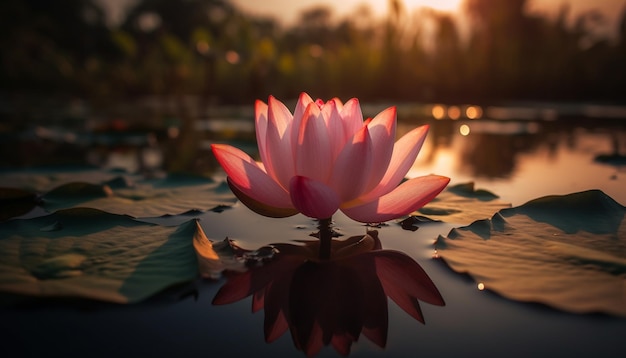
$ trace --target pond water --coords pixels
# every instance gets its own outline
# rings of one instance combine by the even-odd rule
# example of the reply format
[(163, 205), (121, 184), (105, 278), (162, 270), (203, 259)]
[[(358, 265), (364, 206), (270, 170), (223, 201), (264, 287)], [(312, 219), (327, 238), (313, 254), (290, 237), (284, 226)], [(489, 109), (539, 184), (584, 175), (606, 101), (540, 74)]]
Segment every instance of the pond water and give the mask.
[[(420, 303), (426, 324), (419, 323), (389, 300), (388, 335), (383, 349), (362, 336), (351, 348), (351, 356), (360, 357), (457, 357), (543, 357), (570, 356), (622, 357), (624, 353), (625, 319), (601, 314), (572, 314), (537, 304), (515, 302), (479, 288), (474, 280), (451, 270), (439, 260), (434, 259), (433, 241), (461, 223), (445, 223), (421, 226), (413, 233), (392, 224), (377, 229), (383, 248), (403, 252), (419, 263), (438, 288), (446, 303), (443, 307)], [(41, 302), (1, 308), (3, 340), (2, 356), (30, 357), (49, 355), (54, 356), (131, 357), (209, 356), (226, 357), (257, 356), (303, 356), (295, 347), (288, 331), (271, 343), (265, 343), (264, 322), (267, 312), (251, 313), (251, 297), (233, 304), (216, 306), (211, 302), (225, 280), (216, 281), (200, 280), (137, 305), (114, 305), (89, 302)], [(399, 136), (419, 124), (431, 124), (429, 137), (408, 176), (413, 177), (430, 173), (449, 176), (454, 184), (471, 182), (500, 196), (500, 201), (517, 206), (541, 196), (566, 194), (591, 189), (599, 189), (626, 206), (626, 122), (622, 119), (605, 119), (509, 120), (489, 119), (439, 120), (420, 118), (413, 121), (402, 121), (397, 128)], [(204, 212), (196, 215), (209, 239), (216, 241), (229, 237), (248, 249), (254, 249), (266, 244), (307, 239), (314, 228), (313, 221), (300, 215), (279, 220), (262, 217), (237, 204), (233, 209), (222, 212)], [(90, 163), (109, 168), (141, 169), (153, 176), (168, 166), (169, 148), (160, 135), (137, 134), (124, 139), (122, 144), (113, 143), (73, 154), (73, 163)], [(255, 145), (250, 134), (250, 126), (238, 121), (235, 129), (213, 124), (222, 135), (201, 137), (201, 148), (214, 141), (230, 142), (253, 154)], [(193, 154), (198, 172), (209, 173), (218, 178), (223, 176), (205, 149)], [(339, 214), (334, 219), (339, 230), (348, 235), (363, 235), (365, 228)], [(178, 225), (190, 218), (184, 215), (144, 219), (162, 225)], [(318, 356), (338, 356), (334, 349), (325, 347)], [(22, 170), (6, 169), (3, 175)], [(237, 138), (229, 137), (224, 133), (237, 133)], [(47, 162), (58, 164), (51, 156)]]
[(506, 121), (436, 122), (431, 127), (430, 136), (409, 176), (416, 176), (431, 172), (448, 176), (455, 182), (474, 181), (478, 187), (487, 189), (499, 195), (505, 201), (515, 206), (520, 205), (531, 199), (549, 195), (561, 195), (591, 189), (600, 189), (622, 204), (626, 204), (626, 124), (622, 121), (563, 121), (558, 122)]

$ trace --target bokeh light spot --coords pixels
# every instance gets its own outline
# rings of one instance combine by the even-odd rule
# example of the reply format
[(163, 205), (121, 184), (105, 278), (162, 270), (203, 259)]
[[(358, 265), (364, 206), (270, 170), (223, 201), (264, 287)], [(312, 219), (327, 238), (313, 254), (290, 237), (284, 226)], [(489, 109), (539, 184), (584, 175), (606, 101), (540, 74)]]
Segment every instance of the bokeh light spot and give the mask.
[(236, 64), (240, 62), (240, 57), (238, 53), (234, 51), (231, 50), (226, 52), (225, 57), (226, 61), (231, 64)]
[(461, 115), (461, 111), (459, 107), (457, 106), (450, 106), (448, 109), (448, 117), (453, 120), (457, 120), (459, 119)]
[(470, 134), (470, 127), (468, 125), (464, 124), (460, 126), (459, 131), (462, 136), (466, 136)]
[(440, 120), (444, 118), (445, 114), (445, 109), (443, 106), (439, 105), (435, 105), (432, 109), (432, 115), (435, 119)]
[(465, 114), (467, 118), (472, 119), (478, 119), (482, 117), (482, 110), (480, 106), (470, 106), (466, 108)]

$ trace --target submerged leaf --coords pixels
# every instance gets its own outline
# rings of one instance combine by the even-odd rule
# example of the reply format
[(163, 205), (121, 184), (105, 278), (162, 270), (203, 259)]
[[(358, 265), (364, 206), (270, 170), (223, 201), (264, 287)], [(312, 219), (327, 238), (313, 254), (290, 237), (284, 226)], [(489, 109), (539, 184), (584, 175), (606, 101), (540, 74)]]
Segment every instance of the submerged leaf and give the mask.
[(578, 313), (602, 312), (626, 317), (626, 208), (600, 191), (594, 190), (561, 196), (550, 196), (531, 201), (519, 207), (502, 210), (490, 219), (477, 221), (468, 226), (454, 229), (445, 238), (440, 236), (435, 244), (439, 254), (453, 270), (469, 274), (484, 287), (509, 298), (522, 301), (539, 302), (557, 308)]

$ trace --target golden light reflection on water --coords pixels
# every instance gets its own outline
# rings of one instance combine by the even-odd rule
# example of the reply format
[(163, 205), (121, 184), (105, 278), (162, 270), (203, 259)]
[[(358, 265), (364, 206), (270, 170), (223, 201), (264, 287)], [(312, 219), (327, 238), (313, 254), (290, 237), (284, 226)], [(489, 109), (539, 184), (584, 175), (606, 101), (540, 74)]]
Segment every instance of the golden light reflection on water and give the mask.
[(481, 107), (479, 106), (468, 106), (465, 111), (465, 114), (468, 119), (478, 119), (482, 117), (483, 112)]
[(432, 115), (435, 119), (440, 120), (444, 118), (445, 117), (445, 113), (446, 111), (444, 107), (440, 105), (434, 105), (432, 109)]
[(461, 111), (459, 107), (457, 106), (450, 106), (448, 109), (448, 117), (453, 120), (458, 120), (461, 116)]
[[(538, 122), (518, 121), (496, 121), (481, 119), (480, 121), (454, 122), (449, 120), (433, 121), (427, 138), (413, 166), (406, 175), (411, 178), (434, 173), (451, 177), (453, 183), (474, 182), (479, 186), (499, 195), (503, 201), (516, 205), (521, 205), (530, 200), (547, 195), (561, 195), (597, 187), (621, 203), (626, 203), (626, 193), (623, 189), (626, 167), (595, 162), (594, 157), (598, 154), (614, 152), (611, 134), (624, 132), (618, 126), (603, 130), (589, 129), (563, 132)], [(398, 135), (408, 132), (412, 126), (399, 123)], [(624, 153), (625, 146), (621, 144), (620, 151)]]
[(458, 154), (454, 149), (446, 148), (435, 148), (430, 141), (427, 140), (421, 151), (415, 164), (408, 172), (407, 176), (411, 178), (427, 174), (424, 171), (424, 166), (428, 166), (428, 173), (449, 173), (452, 169), (457, 167)]
[(483, 110), (480, 106), (474, 105), (451, 105), (448, 107), (440, 104), (436, 104), (432, 106), (430, 113), (434, 119), (440, 120), (445, 119), (458, 120), (464, 118), (470, 119), (470, 120), (482, 118), (483, 114)]

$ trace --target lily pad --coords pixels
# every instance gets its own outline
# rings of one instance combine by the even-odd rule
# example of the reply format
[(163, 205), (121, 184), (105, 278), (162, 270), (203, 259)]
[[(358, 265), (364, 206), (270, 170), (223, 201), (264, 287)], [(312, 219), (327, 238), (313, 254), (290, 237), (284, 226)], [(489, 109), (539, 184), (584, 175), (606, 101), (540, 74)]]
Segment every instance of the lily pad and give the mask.
[[(69, 181), (71, 175), (59, 174), (21, 173), (8, 175), (13, 180), (7, 180), (14, 186), (5, 188), (3, 192), (10, 193), (20, 191), (31, 194), (29, 187), (46, 188), (38, 204), (49, 212), (74, 207), (88, 207), (105, 211), (110, 213), (130, 215), (136, 217), (150, 217), (187, 212), (191, 210), (222, 210), (236, 202), (236, 198), (230, 191), (225, 181), (218, 182), (213, 179), (199, 176), (171, 175), (162, 178), (146, 179), (132, 179), (126, 176), (112, 176), (109, 172), (101, 171), (100, 176), (93, 170), (76, 176), (92, 179), (101, 179), (97, 182)], [(24, 214), (26, 210), (14, 211), (5, 213), (6, 219)], [(26, 209), (31, 209), (36, 205), (31, 201)], [(58, 186), (48, 187), (52, 183), (59, 183)], [(36, 197), (35, 192), (30, 195)]]
[(113, 214), (90, 208), (74, 208), (59, 211), (46, 216), (29, 219), (14, 219), (0, 224), (0, 291), (21, 295), (45, 297), (78, 297), (118, 303), (129, 303), (141, 301), (170, 286), (195, 279), (198, 275), (198, 266), (193, 244), (193, 236), (200, 235), (201, 229), (193, 219), (177, 227), (165, 227), (137, 221), (128, 216)]
[(435, 244), (439, 256), (455, 271), (469, 274), (484, 288), (494, 291), (503, 296), (516, 300), (542, 303), (560, 309), (577, 313), (601, 312), (626, 317), (626, 208), (599, 190), (592, 190), (561, 196), (550, 196), (537, 199), (515, 208), (501, 210), (490, 219), (476, 221), (468, 226), (454, 229), (445, 237), (440, 236)]
[(498, 196), (488, 191), (481, 189), (475, 189), (473, 181), (468, 183), (463, 183), (448, 187), (433, 200), (422, 208), (418, 210), (418, 213), (432, 219), (458, 224), (468, 224), (476, 220), (489, 218), (496, 212), (501, 209), (510, 207), (510, 204), (498, 200)]
[(55, 166), (48, 168), (37, 168), (25, 170), (0, 171), (0, 186), (7, 187), (17, 188), (34, 192), (45, 193), (63, 185), (74, 182), (81, 182), (99, 184), (107, 184), (110, 182), (115, 186), (121, 179), (119, 178), (126, 178), (128, 174), (121, 175), (121, 173), (90, 167), (64, 168)]
[(55, 188), (42, 196), (43, 206), (51, 210), (62, 208), (72, 207), (85, 202), (96, 199), (109, 197), (113, 195), (113, 191), (109, 186), (105, 185), (92, 184), (83, 182), (71, 182)]
[(220, 188), (220, 183), (210, 183), (200, 185), (172, 187), (154, 187), (150, 185), (143, 185), (135, 187), (114, 190), (112, 197), (100, 198), (81, 203), (81, 206), (91, 207), (117, 214), (125, 214), (137, 217), (149, 217), (188, 212), (190, 210), (222, 210), (226, 206), (230, 206), (235, 203), (236, 199), (232, 193), (221, 193), (216, 190)]

